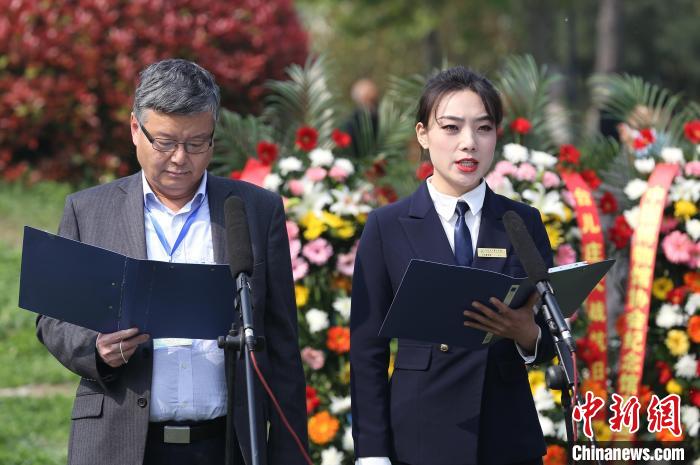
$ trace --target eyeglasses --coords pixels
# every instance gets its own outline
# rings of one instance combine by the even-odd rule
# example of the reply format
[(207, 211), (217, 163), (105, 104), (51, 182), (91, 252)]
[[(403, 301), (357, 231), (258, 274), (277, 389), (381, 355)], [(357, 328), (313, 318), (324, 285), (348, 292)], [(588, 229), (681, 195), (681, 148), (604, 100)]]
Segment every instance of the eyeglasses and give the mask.
[(166, 153), (171, 153), (175, 151), (179, 145), (183, 145), (185, 150), (189, 154), (200, 154), (206, 152), (213, 144), (214, 129), (209, 139), (194, 139), (183, 142), (179, 142), (175, 140), (163, 138), (155, 138), (149, 133), (141, 122), (137, 119), (140, 128), (144, 135), (155, 150)]

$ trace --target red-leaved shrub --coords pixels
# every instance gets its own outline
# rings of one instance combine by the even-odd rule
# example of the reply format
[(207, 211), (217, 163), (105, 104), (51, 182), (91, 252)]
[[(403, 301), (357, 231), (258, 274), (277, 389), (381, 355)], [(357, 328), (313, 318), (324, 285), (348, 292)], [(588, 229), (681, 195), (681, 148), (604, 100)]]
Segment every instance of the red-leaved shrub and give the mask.
[(128, 173), (134, 161), (128, 123), (136, 77), (144, 66), (159, 59), (177, 57), (193, 60), (213, 73), (222, 91), (222, 105), (238, 112), (256, 110), (267, 79), (284, 79), (284, 68), (290, 64), (304, 62), (307, 51), (307, 36), (301, 27), (290, 0), (79, 0), (68, 2), (55, 2), (40, 0), (0, 0), (0, 161), (0, 171), (6, 178), (18, 177), (31, 165), (34, 178), (67, 179), (103, 179)]

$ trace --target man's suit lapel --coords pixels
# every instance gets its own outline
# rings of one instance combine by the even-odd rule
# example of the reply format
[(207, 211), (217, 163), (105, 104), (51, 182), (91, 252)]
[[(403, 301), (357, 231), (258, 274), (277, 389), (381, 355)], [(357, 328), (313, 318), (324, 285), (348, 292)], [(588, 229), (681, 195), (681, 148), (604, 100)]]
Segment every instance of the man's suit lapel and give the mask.
[(456, 261), (429, 193), (426, 183), (424, 181), (412, 196), (407, 217), (400, 217), (399, 220), (405, 232), (416, 258), (442, 263), (456, 265)]
[(123, 197), (119, 198), (115, 198), (113, 203), (114, 207), (115, 216), (118, 220), (113, 225), (114, 228), (123, 228), (123, 234), (118, 234), (113, 237), (117, 238), (121, 237), (124, 240), (122, 253), (133, 258), (143, 259), (147, 258), (145, 234), (144, 217), (143, 188), (141, 171), (131, 176), (124, 178), (124, 182), (119, 186), (123, 192)]
[(478, 257), (478, 248), (490, 248), (505, 249), (507, 254), (512, 253), (510, 241), (505, 230), (502, 218), (505, 211), (505, 207), (500, 200), (487, 185), (481, 217), (481, 221), (477, 243), (477, 252), (474, 258), (473, 267), (476, 268), (494, 271), (503, 273), (507, 258), (496, 258)]

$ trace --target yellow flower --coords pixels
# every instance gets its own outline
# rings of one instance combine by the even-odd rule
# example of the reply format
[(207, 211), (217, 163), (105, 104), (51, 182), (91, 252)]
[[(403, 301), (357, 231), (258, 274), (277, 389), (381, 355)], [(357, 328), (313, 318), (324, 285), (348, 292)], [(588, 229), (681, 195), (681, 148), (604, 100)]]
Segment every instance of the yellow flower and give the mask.
[(673, 288), (673, 284), (672, 280), (666, 277), (660, 277), (655, 279), (652, 286), (652, 293), (655, 298), (662, 301), (666, 299), (667, 295)]
[(327, 228), (323, 221), (316, 216), (313, 212), (308, 212), (302, 219), (299, 224), (305, 228), (306, 228), (303, 234), (305, 239), (309, 240), (313, 240), (319, 237)]
[(395, 362), (395, 354), (391, 353), (390, 358), (388, 370), (388, 376), (390, 379), (393, 374)]
[(685, 200), (679, 200), (674, 205), (674, 216), (677, 218), (682, 218), (686, 221), (695, 215), (698, 211), (696, 205), (692, 202)]
[(324, 223), (332, 228), (340, 228), (343, 224), (343, 219), (339, 216), (331, 213), (327, 211), (322, 211), (322, 219)]
[(343, 221), (342, 226), (334, 230), (336, 236), (342, 239), (349, 239), (354, 236), (356, 231), (355, 227), (351, 221)]
[(671, 394), (676, 394), (681, 395), (683, 392), (683, 386), (674, 379), (671, 379), (666, 385), (666, 390)]
[(610, 440), (612, 436), (612, 433), (607, 422), (603, 420), (593, 420), (593, 427), (594, 431), (597, 441), (602, 442), (606, 442)]
[(540, 386), (545, 386), (545, 375), (544, 371), (540, 370), (530, 370), (528, 373), (528, 378), (532, 393), (534, 394)]
[(298, 308), (305, 306), (307, 304), (309, 295), (309, 290), (306, 286), (300, 285), (295, 285), (295, 292), (296, 304)]
[(326, 444), (333, 440), (337, 433), (340, 425), (338, 419), (330, 415), (329, 412), (324, 410), (311, 417), (308, 421), (308, 432), (310, 440), (313, 442), (320, 445)]
[(572, 220), (573, 216), (573, 214), (572, 209), (565, 205), (564, 208), (565, 216), (563, 220), (565, 221), (563, 222), (568, 222)]
[(689, 348), (689, 340), (687, 335), (685, 331), (673, 329), (668, 332), (665, 342), (667, 347), (671, 354), (677, 357), (684, 355), (688, 352)]
[(365, 224), (368, 216), (366, 213), (361, 213), (357, 215), (356, 216), (356, 220), (361, 224)]
[(339, 376), (341, 382), (346, 385), (350, 383), (350, 363), (346, 362), (341, 369), (341, 372)]
[(561, 405), (561, 403), (562, 391), (560, 390), (550, 389), (550, 392), (554, 400), (557, 405)]
[(556, 250), (561, 243), (563, 243), (563, 234), (560, 223), (555, 222), (545, 224), (546, 231), (549, 238), (550, 243), (553, 250)]

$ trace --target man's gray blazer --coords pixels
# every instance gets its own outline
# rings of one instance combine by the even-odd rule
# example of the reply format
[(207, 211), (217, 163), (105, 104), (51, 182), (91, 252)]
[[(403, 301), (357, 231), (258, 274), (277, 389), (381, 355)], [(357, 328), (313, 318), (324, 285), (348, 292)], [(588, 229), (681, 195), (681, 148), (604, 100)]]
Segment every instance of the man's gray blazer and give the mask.
[[(267, 340), (265, 352), (258, 353), (259, 366), (297, 433), (306, 445), (305, 383), (298, 346), (296, 306), (283, 206), (279, 196), (251, 184), (208, 175), (207, 188), (215, 262), (226, 263), (224, 212), (224, 201), (229, 196), (239, 196), (245, 203), (255, 263), (251, 283), (253, 291), (256, 331)], [(37, 337), (62, 364), (81, 377), (73, 408), (68, 457), (70, 465), (133, 465), (142, 463), (147, 435), (153, 359), (152, 341), (141, 345), (126, 364), (114, 370), (101, 361), (96, 352), (96, 332), (40, 315), (37, 319)], [(136, 258), (147, 258), (145, 235), (142, 176), (138, 173), (105, 185), (94, 187), (68, 196), (59, 229), (60, 235)], [(258, 381), (257, 399), (260, 422), (258, 436), (264, 442), (267, 433), (267, 447), (262, 450), (263, 463), (285, 465), (304, 463), (296, 446), (269, 403)], [(237, 434), (246, 462), (250, 464), (250, 440), (248, 431), (244, 363), (237, 363), (234, 420)], [(187, 292), (187, 289), (172, 289), (172, 293)]]

